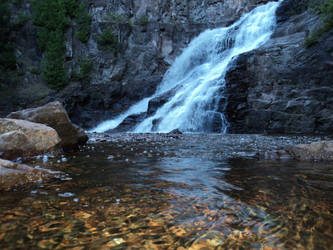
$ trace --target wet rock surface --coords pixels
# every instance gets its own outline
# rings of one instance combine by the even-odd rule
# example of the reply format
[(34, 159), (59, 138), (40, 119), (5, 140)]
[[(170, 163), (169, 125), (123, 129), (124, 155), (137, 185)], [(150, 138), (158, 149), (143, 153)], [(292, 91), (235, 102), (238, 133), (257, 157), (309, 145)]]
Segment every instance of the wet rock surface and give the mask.
[(333, 90), (331, 84), (333, 80), (333, 69), (330, 64), (333, 60), (333, 40), (332, 31), (326, 33), (319, 38), (319, 43), (309, 47), (305, 47), (305, 39), (322, 24), (319, 17), (315, 15), (313, 9), (308, 9), (307, 1), (297, 1), (291, 0), (283, 2), (277, 11), (277, 18), (278, 24), (275, 32), (267, 43), (258, 49), (240, 56), (232, 66), (226, 76), (226, 84), (227, 106), (225, 112), (230, 125), (229, 133), (260, 133), (264, 132), (271, 133), (328, 134), (332, 133), (332, 112)]
[(59, 176), (60, 172), (39, 168), (34, 168), (25, 164), (21, 164), (14, 162), (6, 160), (0, 158), (0, 191), (11, 190), (13, 189), (29, 183), (40, 183), (52, 177)]
[(73, 124), (72, 123), (69, 118), (66, 111), (63, 106), (60, 102), (52, 102), (43, 106), (35, 108), (22, 110), (11, 113), (6, 117), (16, 119), (26, 120), (37, 123), (44, 124), (56, 130), (58, 134), (61, 139), (61, 146), (65, 149), (69, 149), (76, 148), (80, 145), (83, 145), (88, 140), (88, 136), (85, 134), (84, 130)]
[[(146, 134), (134, 133), (116, 133), (112, 134), (104, 133), (93, 133), (89, 135), (90, 139), (87, 143), (113, 143), (121, 147), (128, 143), (139, 144), (143, 147), (147, 147), (147, 149), (154, 148), (158, 149), (158, 152), (145, 150), (147, 155), (153, 152), (164, 155), (182, 157), (194, 157), (199, 154), (203, 157), (210, 159), (223, 159), (231, 157), (240, 157), (256, 159), (269, 159), (273, 160), (286, 158), (287, 159), (294, 159), (285, 151), (286, 147), (301, 144), (308, 144), (314, 142), (319, 142), (323, 140), (329, 140), (329, 136), (280, 136), (233, 134), (184, 134), (174, 131), (171, 133), (150, 133)], [(276, 152), (280, 157), (267, 156), (271, 154), (266, 152)], [(183, 149), (179, 151), (178, 147)], [(267, 157), (263, 157), (266, 153)]]

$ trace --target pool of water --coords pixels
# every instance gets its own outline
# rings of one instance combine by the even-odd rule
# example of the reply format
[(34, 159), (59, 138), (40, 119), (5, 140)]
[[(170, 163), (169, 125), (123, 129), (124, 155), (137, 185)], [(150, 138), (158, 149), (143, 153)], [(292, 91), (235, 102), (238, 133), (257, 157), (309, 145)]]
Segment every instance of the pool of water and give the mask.
[(255, 153), (262, 150), (273, 150), (288, 144), (307, 142), (322, 139), (314, 137), (273, 137), (254, 135), (170, 135), (166, 136), (118, 134), (92, 137), (89, 144), (80, 151), (57, 158), (50, 158), (46, 164), (37, 159), (30, 159), (28, 163), (63, 171), (67, 174), (65, 178), (51, 180), (46, 183), (37, 183), (7, 192), (2, 192), (0, 196), (0, 249), (147, 249), (325, 249), (331, 249), (333, 244), (333, 164), (320, 162), (276, 161), (259, 161), (255, 159)]

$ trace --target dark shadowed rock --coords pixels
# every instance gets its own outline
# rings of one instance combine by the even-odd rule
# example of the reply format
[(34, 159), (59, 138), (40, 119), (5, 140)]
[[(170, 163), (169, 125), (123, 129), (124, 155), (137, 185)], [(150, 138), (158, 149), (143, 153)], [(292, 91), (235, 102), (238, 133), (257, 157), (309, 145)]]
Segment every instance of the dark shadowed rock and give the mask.
[(54, 176), (58, 176), (61, 172), (52, 171), (45, 169), (40, 168), (36, 169), (24, 164), (20, 164), (9, 161), (8, 160), (0, 159), (0, 190), (9, 190), (17, 186), (25, 184), (32, 182), (39, 182)]
[(169, 132), (168, 133), (168, 134), (173, 135), (179, 135), (183, 134), (179, 129), (175, 129)]
[(55, 129), (61, 139), (61, 146), (65, 149), (69, 149), (74, 148), (85, 143), (88, 139), (88, 137), (82, 129), (75, 125), (71, 123), (66, 111), (61, 103), (56, 101), (57, 102), (52, 102), (40, 107), (23, 110), (12, 113), (8, 115), (9, 118), (20, 119), (26, 120), (47, 125)]
[(167, 102), (169, 101), (172, 96), (174, 96), (179, 87), (176, 87), (150, 100), (148, 104), (148, 108), (147, 115), (149, 115), (150, 116), (155, 114), (157, 110)]
[(306, 47), (304, 43), (308, 35), (321, 26), (321, 19), (313, 14), (313, 10), (307, 10), (307, 1), (285, 0), (277, 11), (278, 24), (275, 32), (270, 40), (261, 47), (238, 57), (226, 75), (226, 87), (225, 92), (227, 99), (225, 111), (229, 125), (228, 132), (235, 133), (264, 133), (315, 134), (329, 134), (333, 132), (333, 118), (332, 114), (333, 104), (333, 68), (326, 63), (333, 60), (333, 29), (319, 38), (319, 43), (311, 47)]
[(117, 133), (120, 132), (128, 132), (135, 128), (136, 125), (144, 120), (146, 116), (146, 114), (144, 111), (143, 113), (131, 115), (124, 119), (122, 123), (120, 124), (115, 128), (108, 131), (107, 132)]
[[(0, 120), (0, 132), (1, 138), (0, 142), (4, 143), (0, 147), (5, 154), (12, 155), (19, 154), (20, 152), (24, 152), (24, 154), (32, 155), (38, 153), (45, 152), (53, 149), (59, 144), (61, 140), (58, 135), (56, 131), (52, 128), (45, 125), (24, 120), (2, 118)], [(22, 143), (28, 143), (25, 145), (19, 145)], [(14, 153), (16, 148), (19, 152)]]

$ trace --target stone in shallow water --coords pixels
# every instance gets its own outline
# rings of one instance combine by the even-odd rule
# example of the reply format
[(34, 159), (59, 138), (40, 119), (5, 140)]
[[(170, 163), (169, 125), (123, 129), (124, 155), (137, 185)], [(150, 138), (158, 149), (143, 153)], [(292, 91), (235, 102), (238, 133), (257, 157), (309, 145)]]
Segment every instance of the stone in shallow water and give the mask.
[(295, 158), (301, 160), (322, 160), (329, 161), (333, 160), (333, 141), (323, 141), (319, 142), (314, 142), (310, 144), (304, 144), (286, 147), (286, 151)]
[(216, 247), (222, 245), (225, 239), (225, 237), (221, 232), (215, 231), (210, 231), (208, 232), (197, 239), (195, 240), (189, 249), (191, 250), (204, 249), (211, 249)]
[(24, 164), (20, 164), (6, 160), (0, 159), (0, 190), (8, 190), (16, 186), (25, 184), (30, 182), (34, 182), (41, 181), (47, 178), (54, 176), (58, 177), (62, 173), (57, 171), (52, 171), (45, 169), (40, 168), (38, 169), (32, 167)]

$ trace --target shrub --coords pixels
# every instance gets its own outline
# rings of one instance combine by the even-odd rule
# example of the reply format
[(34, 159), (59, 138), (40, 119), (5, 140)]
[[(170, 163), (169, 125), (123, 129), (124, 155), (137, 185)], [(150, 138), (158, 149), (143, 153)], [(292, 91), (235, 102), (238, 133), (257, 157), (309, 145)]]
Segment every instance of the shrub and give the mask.
[(76, 21), (78, 25), (78, 31), (76, 34), (76, 38), (82, 42), (85, 43), (89, 40), (90, 35), (90, 31), (91, 17), (86, 11), (86, 7), (84, 3), (80, 4), (75, 16), (76, 17)]
[(13, 83), (14, 76), (14, 72), (16, 69), (16, 63), (15, 48), (11, 34), (12, 25), (10, 24), (11, 14), (9, 6), (9, 1), (5, 0), (0, 2), (0, 84), (7, 83)]
[(70, 24), (70, 20), (67, 14), (71, 14), (72, 8), (71, 3), (76, 1), (64, 0), (36, 0), (32, 2), (34, 12), (33, 19), (33, 23), (39, 26), (38, 37), (38, 44), (44, 53), (44, 58), (42, 64), (42, 76), (50, 88), (57, 89), (64, 87), (67, 81), (64, 65), (65, 58), (64, 57), (65, 50), (64, 39), (64, 35), (65, 31)]
[(149, 20), (147, 16), (144, 15), (142, 16), (138, 19), (138, 24), (142, 26), (144, 26), (148, 24)]
[(121, 23), (126, 23), (127, 21), (127, 17), (124, 15), (119, 14), (115, 13), (110, 13), (108, 17), (108, 21), (114, 23), (118, 24)]
[(333, 27), (333, 0), (327, 0), (324, 2), (318, 7), (316, 9), (319, 13), (320, 14), (323, 21), (323, 23), (321, 27), (320, 27), (311, 34), (310, 35), (310, 36), (306, 38), (305, 45), (306, 47), (310, 47), (318, 42), (318, 38), (326, 32), (330, 31)]
[(118, 39), (113, 33), (111, 29), (106, 29), (102, 31), (96, 39), (96, 40), (98, 44), (98, 49), (101, 50), (105, 51), (108, 50), (112, 50), (116, 52), (118, 47)]
[(50, 39), (47, 44), (47, 48), (45, 51), (45, 57), (42, 63), (42, 76), (48, 84), (50, 88), (55, 89), (61, 89), (66, 85), (67, 81), (66, 71), (64, 66), (65, 56), (64, 57), (65, 48), (63, 40), (63, 33), (59, 30), (49, 32), (49, 37)]
[(78, 30), (76, 36), (80, 41), (84, 42), (88, 41), (90, 34), (90, 27), (91, 17), (86, 11), (85, 5), (75, 0), (34, 0), (32, 3), (34, 12), (33, 19), (33, 23), (39, 27), (38, 36), (38, 45), (44, 53), (44, 58), (42, 64), (42, 74), (43, 78), (47, 83), (50, 88), (57, 89), (63, 88), (67, 82), (67, 77), (64, 65), (65, 59), (65, 39), (64, 35), (71, 22), (71, 18), (77, 18)]
[(41, 73), (40, 68), (38, 67), (31, 67), (30, 69), (30, 73), (36, 75), (40, 75)]
[(22, 13), (19, 13), (17, 17), (14, 21), (13, 23), (14, 29), (17, 29), (15, 30), (22, 28), (25, 24), (27, 22), (31, 19), (30, 18), (29, 16)]
[(93, 69), (93, 64), (89, 59), (85, 57), (81, 57), (78, 62), (79, 69), (78, 70), (74, 70), (72, 71), (71, 80), (76, 81), (90, 81), (91, 77), (91, 73)]

